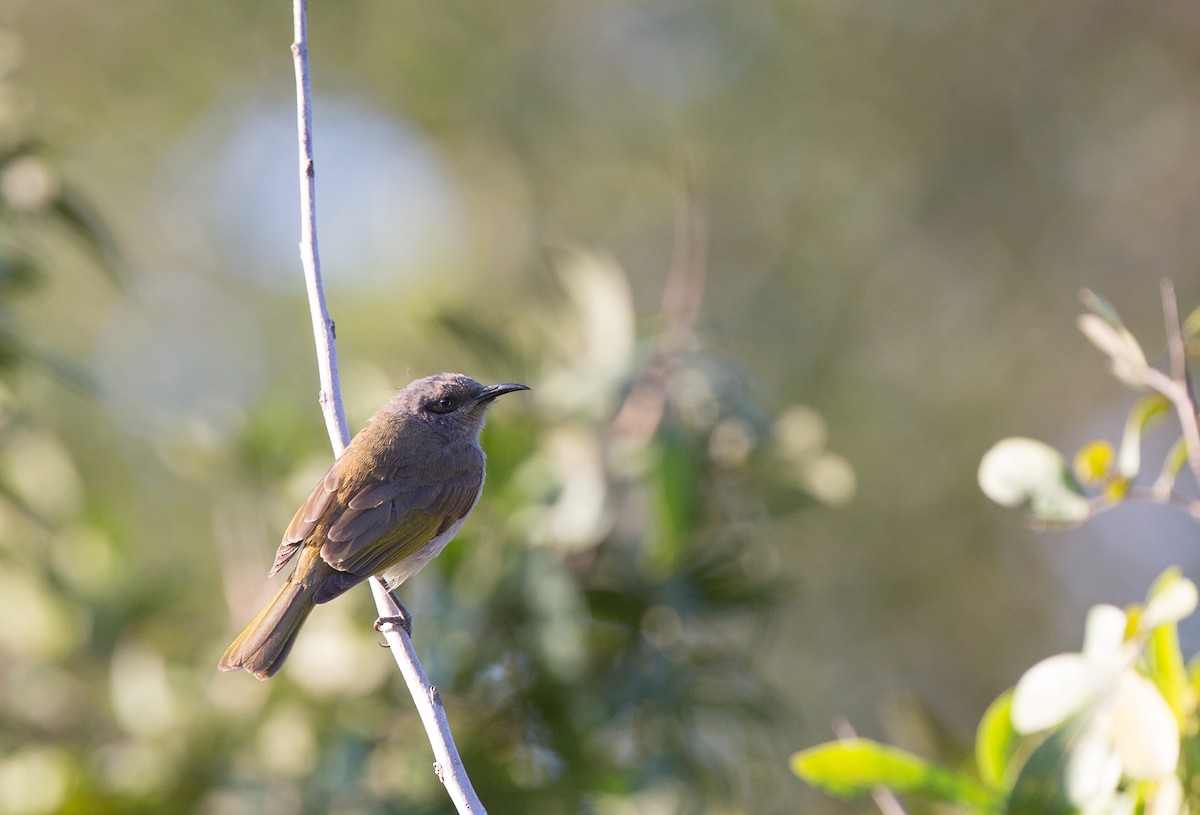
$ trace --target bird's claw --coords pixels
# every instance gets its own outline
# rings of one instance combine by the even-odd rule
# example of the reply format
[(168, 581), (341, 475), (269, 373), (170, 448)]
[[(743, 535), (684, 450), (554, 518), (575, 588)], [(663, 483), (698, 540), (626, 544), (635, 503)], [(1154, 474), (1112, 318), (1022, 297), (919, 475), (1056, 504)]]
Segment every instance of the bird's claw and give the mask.
[(412, 632), (412, 621), (410, 616), (381, 616), (375, 621), (374, 625), (375, 631), (382, 631), (383, 626), (389, 624), (396, 625), (402, 628), (411, 638)]

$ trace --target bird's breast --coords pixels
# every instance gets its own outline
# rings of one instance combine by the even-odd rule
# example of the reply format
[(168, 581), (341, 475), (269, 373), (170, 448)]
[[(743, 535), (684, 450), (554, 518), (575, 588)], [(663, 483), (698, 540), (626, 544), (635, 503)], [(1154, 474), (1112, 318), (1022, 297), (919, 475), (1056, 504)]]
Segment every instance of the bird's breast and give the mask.
[(442, 533), (390, 568), (379, 575), (389, 590), (396, 588), (419, 571), (439, 554), (451, 541), (462, 526), (466, 519), (465, 515)]

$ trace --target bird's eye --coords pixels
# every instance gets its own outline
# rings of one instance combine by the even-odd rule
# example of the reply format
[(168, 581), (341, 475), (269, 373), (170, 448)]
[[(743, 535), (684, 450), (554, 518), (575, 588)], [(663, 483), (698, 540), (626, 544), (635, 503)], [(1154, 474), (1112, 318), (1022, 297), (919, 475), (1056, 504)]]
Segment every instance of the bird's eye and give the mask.
[(432, 402), (427, 405), (428, 409), (436, 413), (448, 413), (455, 409), (457, 403), (452, 397), (446, 396)]

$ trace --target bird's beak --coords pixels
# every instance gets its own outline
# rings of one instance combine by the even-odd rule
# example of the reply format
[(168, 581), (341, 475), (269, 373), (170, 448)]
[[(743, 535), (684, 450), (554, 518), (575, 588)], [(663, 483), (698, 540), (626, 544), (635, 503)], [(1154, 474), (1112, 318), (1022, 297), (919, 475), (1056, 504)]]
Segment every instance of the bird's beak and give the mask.
[(485, 386), (477, 398), (477, 401), (483, 402), (492, 400), (499, 396), (512, 392), (526, 390), (531, 390), (528, 386), (517, 383), (504, 383)]

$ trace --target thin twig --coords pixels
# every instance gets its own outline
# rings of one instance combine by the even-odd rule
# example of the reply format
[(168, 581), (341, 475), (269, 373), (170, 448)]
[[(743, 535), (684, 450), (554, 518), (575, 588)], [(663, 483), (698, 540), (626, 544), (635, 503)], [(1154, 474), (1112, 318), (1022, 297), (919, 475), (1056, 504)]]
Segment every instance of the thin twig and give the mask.
[(1160, 283), (1170, 359), (1170, 376), (1152, 367), (1146, 368), (1144, 377), (1145, 383), (1169, 399), (1177, 412), (1185, 442), (1189, 467), (1196, 482), (1200, 486), (1200, 425), (1198, 421), (1195, 402), (1192, 396), (1187, 369), (1185, 347), (1180, 327), (1175, 292), (1172, 282), (1167, 278)]
[[(401, 609), (395, 605), (390, 594), (379, 580), (371, 580), (371, 587), (381, 618), (385, 620), (378, 628), (388, 642), (391, 651), (410, 688), (424, 688), (426, 703), (417, 705), (422, 721), (430, 735), (435, 754), (435, 771), (446, 785), (451, 798), (459, 812), (486, 814), (483, 806), (468, 781), (463, 785), (453, 784), (446, 771), (464, 767), (451, 734), (440, 695), (424, 672), (407, 633), (402, 626), (387, 620), (401, 616)], [(436, 731), (441, 738), (431, 738)]]
[(349, 443), (350, 437), (340, 392), (335, 343), (335, 327), (329, 315), (324, 294), (317, 241), (315, 197), (315, 166), (313, 157), (311, 87), (308, 63), (306, 0), (294, 0), (294, 41), (291, 46), (296, 79), (301, 217), (301, 237), (299, 248), (307, 284), (321, 386), (319, 399), (335, 454), (339, 456)]
[[(872, 790), (871, 795), (872, 799), (883, 815), (906, 815), (905, 811), (899, 800), (890, 789), (881, 786)], [(857, 738), (857, 734), (852, 725), (845, 718), (839, 717), (832, 722), (832, 728), (838, 741), (847, 741)]]
[[(315, 178), (312, 142), (311, 84), (308, 64), (306, 0), (293, 0), (295, 42), (291, 46), (296, 74), (302, 236), (299, 248), (307, 285), (315, 339), (321, 387), (319, 399), (335, 455), (340, 456), (350, 441), (338, 377), (334, 324), (329, 316), (323, 289), (316, 235)], [(407, 632), (397, 625), (386, 623), (380, 629), (388, 640), (428, 734), (437, 762), (436, 771), (459, 812), (487, 815), (473, 789), (455, 745), (440, 697), (424, 673)], [(383, 618), (395, 616), (397, 612), (382, 582), (373, 577), (370, 581), (379, 616)]]
[(667, 398), (667, 380), (672, 370), (678, 367), (679, 353), (683, 338), (692, 336), (695, 323), (699, 316), (706, 288), (708, 259), (709, 227), (706, 209), (697, 199), (696, 183), (690, 164), (676, 208), (676, 228), (671, 260), (660, 309), (663, 320), (663, 336), (669, 340), (657, 344), (612, 421), (611, 430), (613, 436), (635, 446), (645, 445), (657, 430), (665, 413)]
[(1200, 500), (1191, 499), (1174, 492), (1162, 493), (1154, 489), (1132, 488), (1120, 499), (1114, 499), (1104, 495), (1099, 495), (1089, 499), (1089, 518), (1132, 501), (1136, 501), (1173, 507), (1188, 513), (1196, 520), (1200, 520)]

